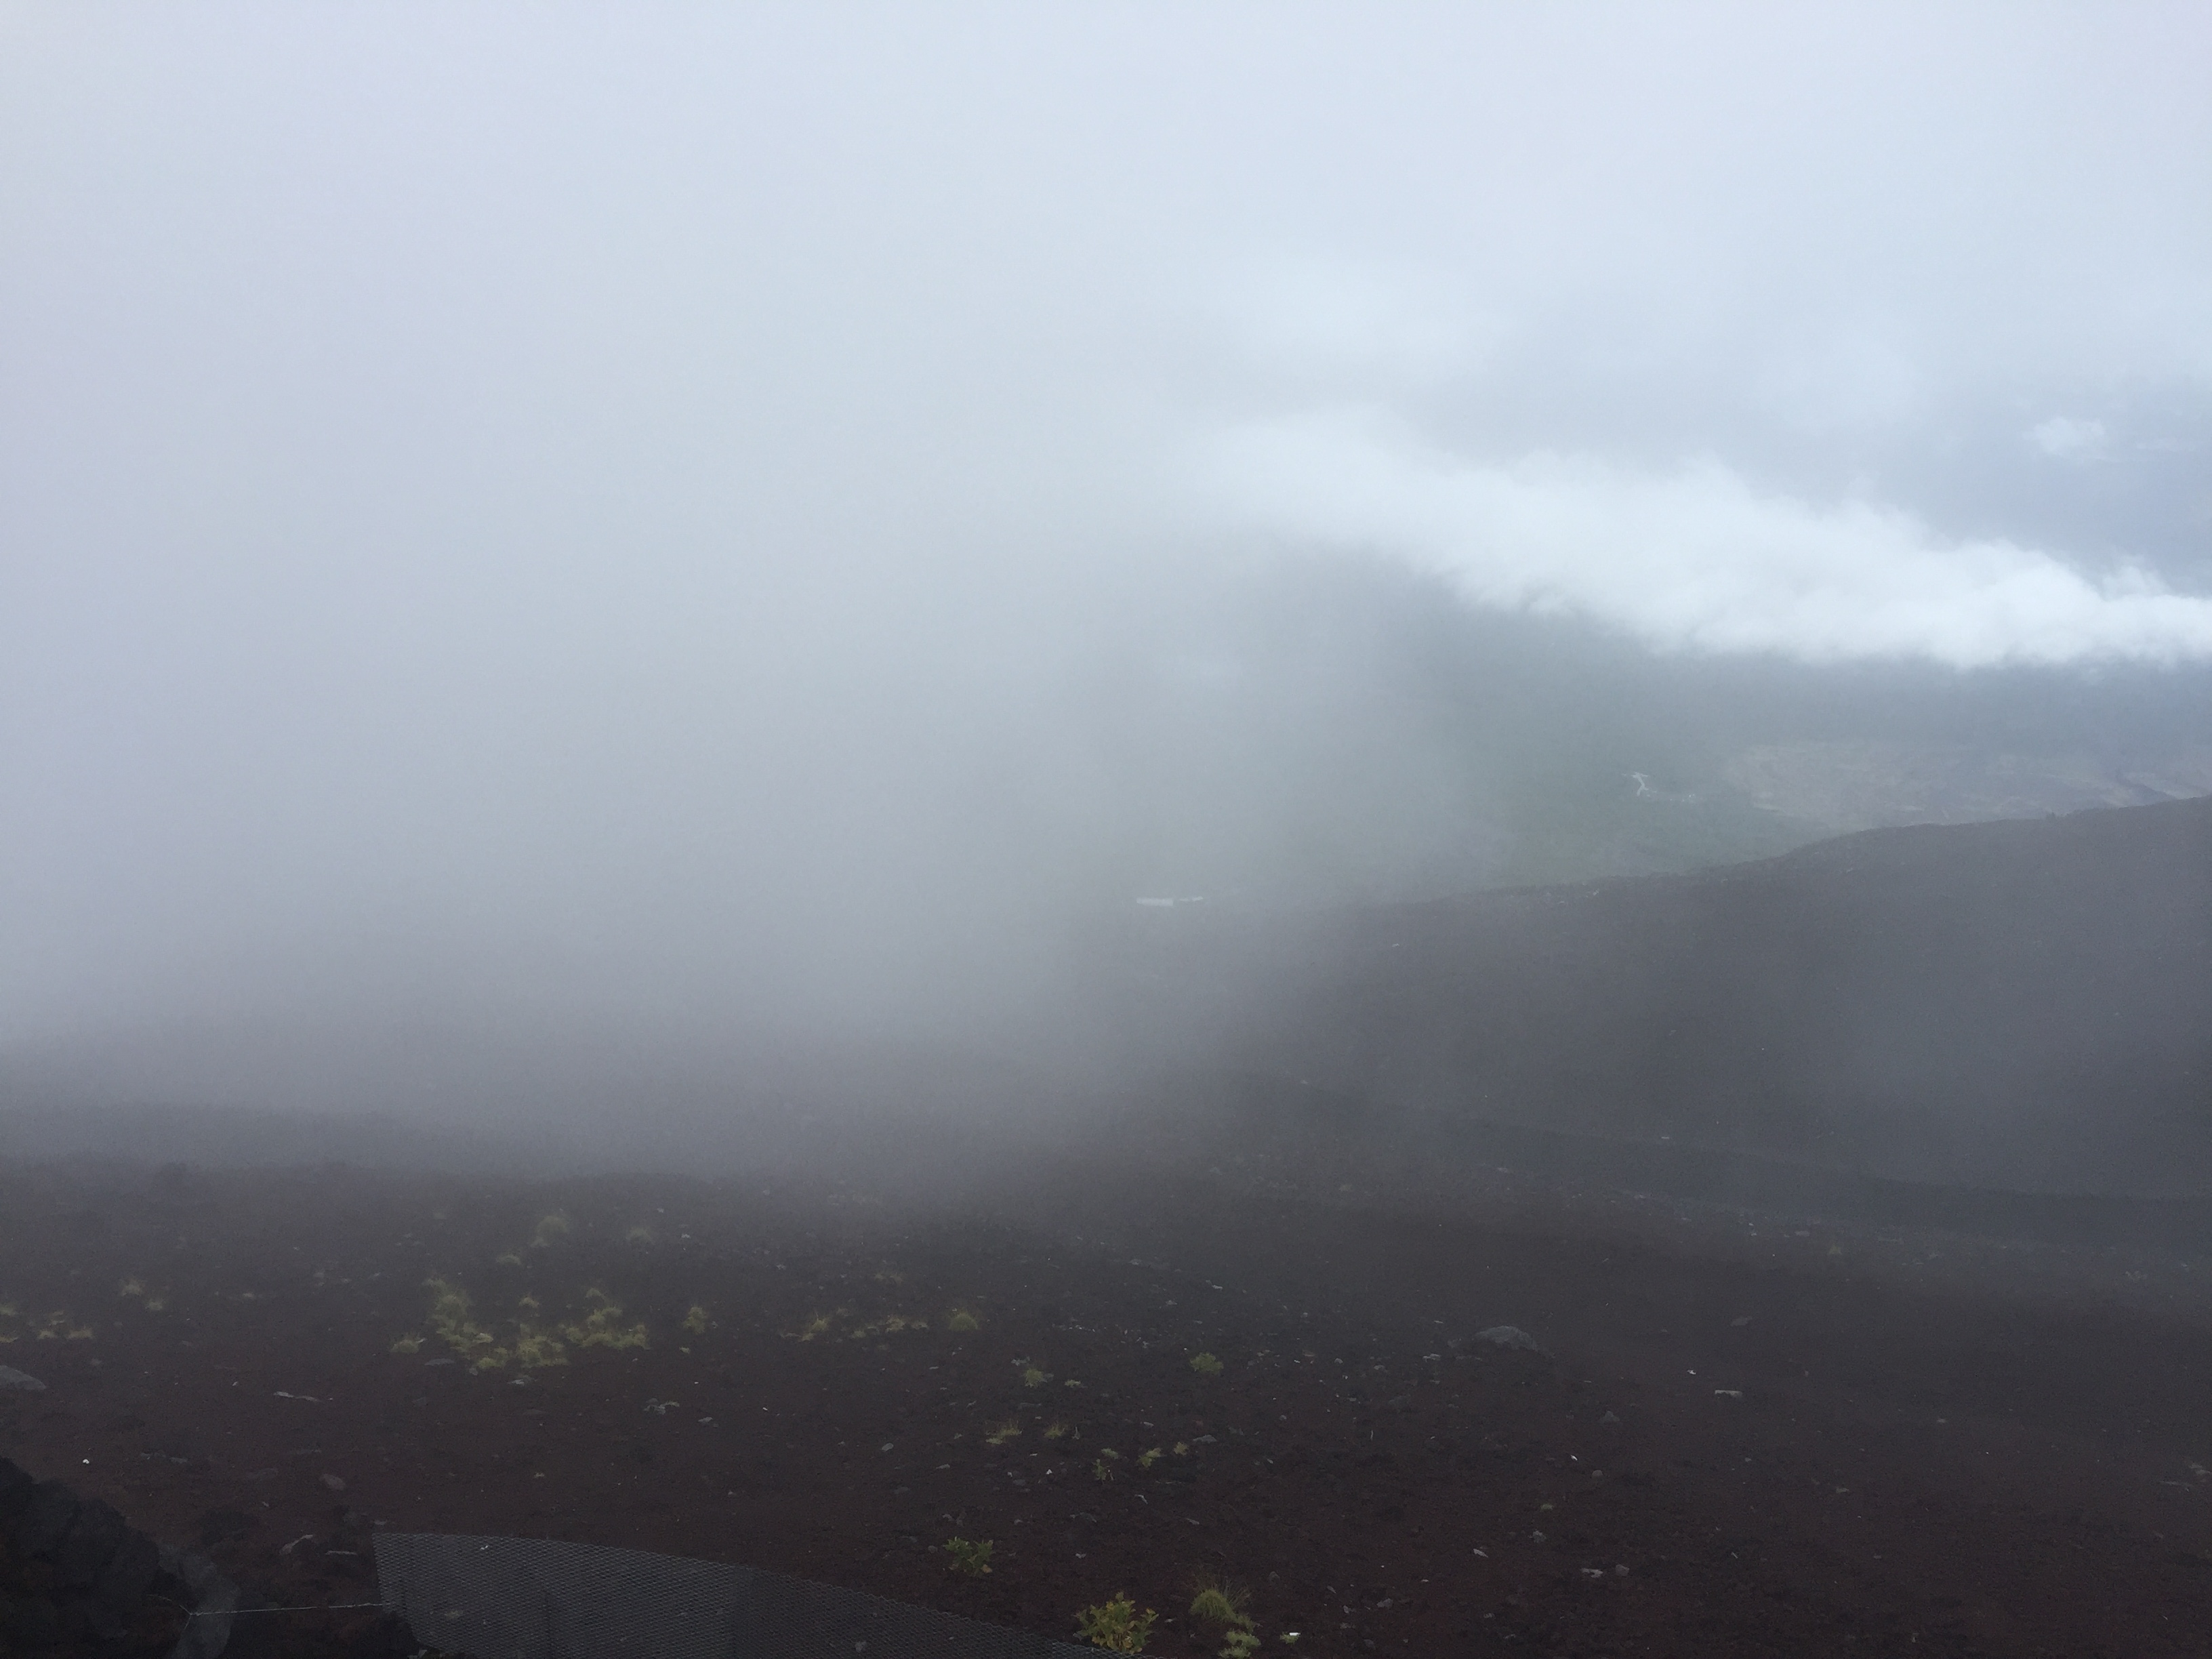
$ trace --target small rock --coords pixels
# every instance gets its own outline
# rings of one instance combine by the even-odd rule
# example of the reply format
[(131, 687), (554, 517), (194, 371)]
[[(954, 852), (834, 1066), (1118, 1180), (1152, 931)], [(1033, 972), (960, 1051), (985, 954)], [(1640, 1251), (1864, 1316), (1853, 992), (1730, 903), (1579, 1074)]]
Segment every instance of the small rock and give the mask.
[(1500, 1325), (1479, 1331), (1476, 1334), (1478, 1339), (1504, 1348), (1539, 1352), (1544, 1352), (1535, 1339), (1523, 1329), (1509, 1325)]
[(41, 1380), (10, 1367), (0, 1366), (0, 1388), (30, 1392), (43, 1392), (47, 1387)]
[(1617, 1425), (1622, 1421), (1614, 1412), (1608, 1410), (1600, 1419), (1601, 1425)]
[(343, 1493), (346, 1489), (347, 1484), (343, 1479), (330, 1473), (325, 1473), (320, 1478), (323, 1485), (333, 1493)]

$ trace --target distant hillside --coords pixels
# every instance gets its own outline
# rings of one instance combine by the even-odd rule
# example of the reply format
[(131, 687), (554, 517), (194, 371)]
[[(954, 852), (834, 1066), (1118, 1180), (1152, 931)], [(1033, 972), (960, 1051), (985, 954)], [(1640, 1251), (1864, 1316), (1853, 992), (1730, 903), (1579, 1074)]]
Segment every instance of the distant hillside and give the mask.
[(2212, 1193), (2212, 801), (2196, 800), (2021, 821), (1874, 830), (1700, 874), (1540, 888), (1306, 919), (1175, 918), (1131, 981), (1131, 1025), (1205, 1048), (1232, 1066), (1443, 1122), (1470, 1118), (1766, 1154), (1882, 1176), (2045, 1191)]

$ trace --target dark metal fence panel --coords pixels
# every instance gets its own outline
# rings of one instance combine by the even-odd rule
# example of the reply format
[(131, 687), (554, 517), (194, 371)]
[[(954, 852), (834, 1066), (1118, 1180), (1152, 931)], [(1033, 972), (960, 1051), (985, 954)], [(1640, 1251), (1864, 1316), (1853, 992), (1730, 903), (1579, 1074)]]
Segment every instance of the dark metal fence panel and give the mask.
[(735, 1565), (544, 1540), (380, 1534), (374, 1542), (380, 1595), (425, 1647), (477, 1659), (1078, 1659), (1096, 1650), (854, 1591)]

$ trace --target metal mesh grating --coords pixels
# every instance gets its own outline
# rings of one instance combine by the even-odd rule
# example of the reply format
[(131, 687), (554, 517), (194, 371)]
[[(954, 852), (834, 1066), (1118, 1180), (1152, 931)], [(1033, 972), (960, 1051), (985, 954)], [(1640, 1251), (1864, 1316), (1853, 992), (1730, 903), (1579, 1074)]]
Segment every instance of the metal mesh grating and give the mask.
[(866, 1594), (732, 1565), (542, 1540), (418, 1534), (379, 1534), (374, 1554), (381, 1597), (426, 1648), (483, 1659), (1095, 1659), (1096, 1650)]

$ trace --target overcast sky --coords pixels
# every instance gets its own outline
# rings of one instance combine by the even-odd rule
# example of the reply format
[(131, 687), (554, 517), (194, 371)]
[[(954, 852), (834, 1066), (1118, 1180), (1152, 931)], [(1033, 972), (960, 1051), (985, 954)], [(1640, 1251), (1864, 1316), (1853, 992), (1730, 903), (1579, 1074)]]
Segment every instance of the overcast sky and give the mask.
[(1423, 860), (1481, 806), (1368, 690), (1317, 673), (1253, 753), (1158, 758), (1248, 666), (1224, 617), (1273, 561), (1380, 561), (1447, 605), (1571, 619), (1655, 654), (2062, 672), (2212, 659), (2212, 7), (1304, 6), (94, 8), (8, 4), (0, 27), (0, 1037), (282, 1008), (830, 1006), (862, 1019), (957, 981), (984, 995), (1024, 980), (1055, 947), (1035, 920), (1175, 882), (1193, 822), (1284, 824), (1288, 771), (1326, 750), (1370, 769), (1356, 811), (1297, 828), (1334, 859)]

